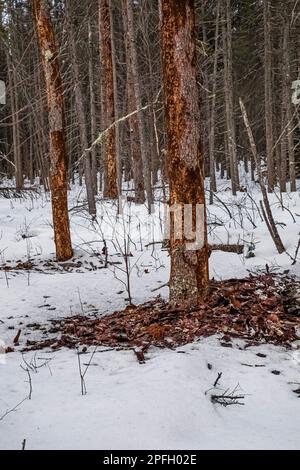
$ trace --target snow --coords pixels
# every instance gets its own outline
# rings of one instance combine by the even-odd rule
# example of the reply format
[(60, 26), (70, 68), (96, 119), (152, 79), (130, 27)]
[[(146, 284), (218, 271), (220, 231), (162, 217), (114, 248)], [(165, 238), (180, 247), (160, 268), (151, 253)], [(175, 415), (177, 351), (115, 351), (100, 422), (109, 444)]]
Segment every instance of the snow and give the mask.
[[(20, 449), (25, 438), (27, 449), (95, 449), (300, 449), (300, 400), (293, 391), (300, 382), (300, 351), (266, 345), (244, 349), (241, 341), (235, 343), (233, 348), (223, 348), (216, 336), (174, 350), (149, 349), (146, 364), (140, 365), (132, 351), (105, 351), (99, 347), (86, 374), (87, 395), (81, 396), (77, 351), (38, 352), (35, 361), (41, 366), (47, 357), (50, 362), (32, 372), (32, 396), (1, 420), (5, 412), (12, 409), (27, 396), (29, 388), (27, 373), (19, 366), (24, 363), (20, 350), (0, 357), (0, 449)], [(131, 291), (134, 304), (141, 303), (158, 295), (168, 297), (168, 287), (151, 292), (168, 281), (169, 257), (160, 244), (152, 244), (163, 239), (164, 206), (157, 202), (155, 214), (149, 217), (145, 206), (125, 205), (123, 216), (117, 217), (117, 204), (98, 201), (98, 222), (93, 224), (83, 209), (84, 193), (78, 186), (73, 186), (69, 196), (72, 239), (75, 250), (74, 260), (83, 263), (80, 268), (67, 272), (62, 264), (56, 264), (57, 271), (43, 265), (55, 258), (49, 197), (44, 194), (27, 195), (26, 199), (6, 199), (0, 196), (0, 265), (5, 262), (13, 266), (31, 259), (42, 271), (0, 271), (0, 342), (10, 346), (17, 331), (21, 328), (20, 347), (35, 334), (26, 335), (25, 324), (78, 313), (89, 315), (94, 313), (107, 314), (126, 306), (128, 297), (124, 259), (124, 242), (129, 243), (131, 274)], [(283, 210), (279, 194), (270, 196), (274, 217), (288, 254), (279, 255), (257, 211), (260, 195), (255, 185), (247, 182), (248, 191), (232, 198), (228, 182), (218, 181), (218, 198), (213, 206), (208, 206), (210, 243), (244, 243), (246, 247), (244, 255), (214, 252), (210, 259), (210, 274), (217, 279), (243, 277), (268, 265), (271, 270), (289, 270), (296, 275), (300, 275), (299, 262), (292, 266), (300, 230), (300, 193), (283, 195)], [(223, 373), (216, 392), (232, 390), (238, 385), (245, 395), (244, 404), (225, 407), (211, 402), (212, 387), (219, 371)], [(103, 268), (103, 238), (107, 242), (109, 267)], [(255, 257), (248, 260), (245, 256), (251, 243), (255, 245)], [(26, 353), (25, 360), (33, 361), (34, 353)], [(88, 362), (90, 353), (81, 356), (82, 362)], [(268, 356), (264, 359), (257, 356), (258, 351)], [(219, 200), (228, 206), (230, 215)], [(90, 263), (101, 269), (92, 270)], [(280, 375), (273, 375), (274, 370), (280, 371)]]
[[(81, 396), (76, 352), (64, 350), (51, 355), (50, 369), (44, 367), (32, 374), (33, 388), (32, 399), (25, 402), (1, 422), (1, 449), (19, 449), (26, 438), (27, 449), (212, 449), (300, 449), (300, 401), (292, 391), (295, 386), (287, 382), (300, 381), (299, 362), (290, 353), (281, 348), (266, 346), (245, 350), (222, 348), (216, 338), (210, 338), (174, 351), (152, 349), (145, 365), (139, 365), (132, 351), (125, 351), (96, 353), (86, 376), (87, 395)], [(1, 409), (12, 407), (26, 395), (28, 386), (26, 375), (20, 368), (21, 357), (17, 354), (10, 354), (3, 369), (6, 398), (1, 400)], [(211, 402), (209, 393), (205, 394), (222, 370), (223, 375), (219, 384), (219, 392), (234, 388), (239, 384), (242, 391), (246, 394), (243, 406), (222, 407)], [(240, 363), (260, 364), (266, 367), (244, 367)], [(266, 354), (267, 358), (261, 359), (256, 356), (257, 352)], [(273, 369), (281, 370), (281, 376), (272, 374)], [(210, 371), (207, 367), (207, 361), (214, 366)], [(38, 357), (47, 357), (46, 353), (38, 353)], [(32, 354), (27, 354), (28, 361)]]

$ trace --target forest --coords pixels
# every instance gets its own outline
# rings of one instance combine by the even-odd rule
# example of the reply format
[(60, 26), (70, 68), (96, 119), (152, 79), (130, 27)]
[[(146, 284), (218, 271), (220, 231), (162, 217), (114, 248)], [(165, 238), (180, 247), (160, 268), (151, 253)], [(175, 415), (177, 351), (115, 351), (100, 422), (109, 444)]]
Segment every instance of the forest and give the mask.
[[(300, 449), (300, 0), (0, 0), (0, 380), (0, 450), (117, 450), (174, 449), (215, 450)], [(106, 463), (129, 464), (112, 455)], [(132, 466), (139, 464), (133, 454)], [(154, 463), (173, 463), (157, 459)]]

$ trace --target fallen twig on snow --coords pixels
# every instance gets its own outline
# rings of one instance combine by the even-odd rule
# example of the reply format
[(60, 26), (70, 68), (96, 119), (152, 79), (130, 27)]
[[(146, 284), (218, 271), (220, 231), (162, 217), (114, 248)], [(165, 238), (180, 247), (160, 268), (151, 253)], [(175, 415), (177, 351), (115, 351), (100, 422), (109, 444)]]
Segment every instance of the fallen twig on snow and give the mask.
[(245, 399), (245, 395), (241, 395), (235, 394), (235, 390), (230, 393), (229, 394), (227, 389), (223, 394), (217, 395), (211, 395), (211, 400), (213, 403), (217, 403), (223, 406), (236, 405), (244, 405), (244, 403), (238, 400), (243, 400)]
[(221, 372), (219, 373), (218, 374), (217, 379), (215, 381), (213, 387), (216, 387), (218, 384), (222, 376), (222, 372)]
[(9, 410), (8, 410), (1, 416), (0, 417), (0, 421), (1, 421), (7, 416), (11, 413), (17, 410), (19, 407), (20, 406), (27, 400), (28, 400), (28, 396), (27, 395), (24, 399), (19, 402), (19, 403)]
[(300, 238), (299, 238), (296, 250), (292, 264), (293, 265), (295, 265), (297, 261), (298, 254), (300, 247)]

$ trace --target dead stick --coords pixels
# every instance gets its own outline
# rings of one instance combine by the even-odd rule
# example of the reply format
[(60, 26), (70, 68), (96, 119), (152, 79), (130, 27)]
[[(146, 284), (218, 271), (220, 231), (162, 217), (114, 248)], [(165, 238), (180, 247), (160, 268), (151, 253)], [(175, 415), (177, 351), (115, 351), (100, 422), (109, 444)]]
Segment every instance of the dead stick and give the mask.
[(269, 225), (267, 224), (271, 236), (274, 242), (279, 254), (285, 252), (285, 248), (283, 244), (277, 229), (273, 216), (270, 205), (266, 188), (264, 182), (257, 150), (253, 135), (248, 118), (245, 106), (241, 98), (240, 97), (239, 101), (242, 114), (244, 122), (246, 128), (251, 149), (257, 169), (259, 180), (260, 187), (262, 192), (264, 206)]
[(222, 376), (222, 372), (221, 372), (217, 374), (219, 375), (218, 376), (216, 380), (215, 381), (213, 386), (215, 387), (219, 384), (218, 383)]
[(294, 259), (292, 265), (295, 265), (297, 261), (298, 252), (300, 247), (300, 239), (299, 237), (298, 243), (295, 254)]

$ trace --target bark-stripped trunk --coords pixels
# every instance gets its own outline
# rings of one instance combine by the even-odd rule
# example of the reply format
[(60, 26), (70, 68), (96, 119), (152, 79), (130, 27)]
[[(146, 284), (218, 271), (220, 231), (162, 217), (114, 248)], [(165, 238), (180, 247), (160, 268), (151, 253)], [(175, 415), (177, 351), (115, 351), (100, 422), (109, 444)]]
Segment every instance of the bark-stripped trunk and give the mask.
[(265, 69), (265, 75), (264, 79), (265, 83), (265, 116), (266, 138), (266, 154), (268, 174), (268, 192), (273, 192), (275, 180), (274, 175), (274, 160), (273, 147), (274, 143), (273, 128), (273, 117), (272, 78), (272, 55), (271, 32), (270, 0), (265, 0), (264, 2), (264, 57), (265, 61), (264, 65)]
[[(99, 20), (100, 42), (101, 72), (102, 114), (102, 129), (108, 128), (115, 120), (115, 107), (114, 84), (114, 79), (111, 36), (112, 34), (110, 15), (109, 0), (99, 0)], [(105, 142), (105, 155), (104, 178), (104, 196), (113, 199), (118, 197), (117, 174), (117, 158), (116, 135), (116, 128), (113, 127), (108, 133)]]
[[(208, 253), (205, 206), (203, 156), (201, 148), (200, 121), (199, 99), (196, 78), (195, 19), (194, 0), (163, 0), (161, 4), (162, 14), (162, 40), (165, 105), (165, 118), (168, 141), (167, 150), (167, 160), (170, 188), (170, 201), (171, 209), (176, 205), (181, 209), (178, 217), (175, 212), (171, 213), (170, 240), (171, 269), (170, 278), (170, 301), (175, 302), (181, 302), (191, 305), (199, 303), (203, 300), (206, 294), (209, 280), (208, 269)], [(185, 226), (186, 218), (182, 210), (192, 206), (192, 228), (203, 241), (199, 246), (189, 246), (189, 237)], [(197, 211), (198, 207), (202, 207), (202, 217), (197, 217)]]
[[(131, 162), (133, 175), (135, 194), (135, 202), (142, 205), (145, 201), (145, 191), (143, 175), (143, 164), (141, 154), (138, 120), (138, 118), (136, 114), (129, 118), (130, 144), (130, 148)], [(124, 37), (126, 57), (126, 80), (127, 102), (128, 114), (134, 112), (137, 108), (136, 100), (134, 90), (134, 83), (132, 70), (132, 66), (130, 58), (130, 49), (127, 24), (128, 25), (126, 13), (126, 0), (123, 0), (123, 6), (122, 10), (123, 16), (124, 31), (125, 39)]]
[[(142, 108), (142, 97), (139, 78), (137, 52), (135, 40), (134, 20), (133, 11), (133, 4), (132, 0), (126, 0), (126, 11), (127, 27), (126, 27), (128, 36), (131, 66), (134, 90), (136, 104), (138, 109)], [(145, 185), (149, 212), (151, 212), (151, 208), (153, 203), (153, 198), (151, 182), (150, 160), (149, 156), (146, 132), (145, 117), (142, 111), (137, 114), (140, 142), (140, 148), (143, 165)]]
[(56, 46), (53, 27), (45, 0), (33, 0), (33, 7), (37, 28), (45, 77), (49, 117), (50, 137), (50, 159), (51, 163), (50, 174), (50, 184), (52, 199), (52, 207), (56, 254), (58, 261), (64, 261), (70, 259), (73, 254), (71, 243), (68, 212), (67, 187), (67, 159), (65, 143), (64, 114), (62, 87), (62, 83), (58, 58), (58, 51)]
[[(66, 8), (65, 10), (69, 36), (69, 44), (71, 56), (71, 62), (74, 80), (75, 102), (78, 122), (81, 147), (81, 154), (83, 154), (89, 146), (86, 117), (83, 94), (79, 69), (73, 25), (71, 6), (70, 0), (66, 1)], [(84, 158), (84, 171), (88, 205), (89, 212), (92, 216), (96, 216), (96, 208), (95, 197), (93, 189), (93, 183), (91, 169), (91, 157), (88, 153)]]

